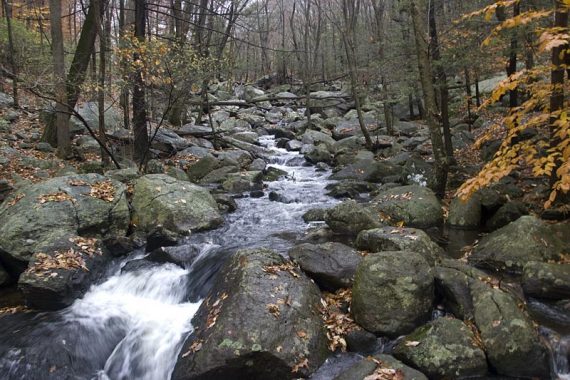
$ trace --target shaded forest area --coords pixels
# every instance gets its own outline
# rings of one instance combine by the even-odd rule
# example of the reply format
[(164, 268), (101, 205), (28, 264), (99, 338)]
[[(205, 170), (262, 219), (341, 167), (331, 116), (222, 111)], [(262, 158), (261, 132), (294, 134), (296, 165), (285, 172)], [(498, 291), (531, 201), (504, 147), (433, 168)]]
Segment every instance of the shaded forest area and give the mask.
[(569, 0), (48, 0), (2, 0), (0, 27), (0, 377), (37, 379), (90, 378), (121, 379), (346, 379), (353, 380), (484, 378), (566, 379), (570, 374), (570, 132), (569, 103), (570, 63)]

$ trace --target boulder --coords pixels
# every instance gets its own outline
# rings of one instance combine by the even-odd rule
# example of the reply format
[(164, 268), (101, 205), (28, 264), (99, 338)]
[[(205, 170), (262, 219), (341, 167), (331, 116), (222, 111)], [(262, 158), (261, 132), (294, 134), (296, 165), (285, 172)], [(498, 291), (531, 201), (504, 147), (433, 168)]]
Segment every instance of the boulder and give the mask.
[(557, 261), (561, 259), (565, 253), (570, 252), (570, 224), (549, 224), (534, 216), (522, 216), (517, 220), (483, 237), (469, 258), (469, 262), (479, 267), (499, 271), (503, 271), (521, 274), (525, 264), (532, 261), (546, 262), (552, 260)]
[(471, 287), (474, 309), (474, 319), (480, 333), (487, 355), (489, 363), (499, 374), (507, 376), (529, 378), (535, 377), (542, 378), (550, 378), (549, 352), (540, 340), (532, 321), (518, 306), (518, 302), (514, 297), (507, 293), (481, 282), (475, 282)]
[(159, 224), (165, 229), (181, 237), (189, 234), (193, 231), (199, 231), (214, 228), (223, 223), (223, 219), (219, 213), (217, 203), (207, 189), (183, 181), (179, 181), (167, 175), (153, 174), (143, 176), (135, 182), (132, 202), (133, 212), (133, 222), (137, 228), (148, 233), (154, 229)]
[(410, 332), (430, 318), (434, 293), (433, 274), (429, 265), (420, 254), (413, 252), (397, 251), (368, 254), (357, 267), (353, 288), (352, 312), (356, 322), (369, 331), (393, 338)]
[(477, 194), (473, 194), (468, 200), (464, 200), (456, 196), (452, 201), (449, 208), (449, 214), (447, 222), (451, 226), (461, 228), (476, 228), (480, 226), (482, 215), (482, 209), (480, 196)]
[(396, 345), (394, 349), (395, 357), (407, 364), (418, 369), (432, 379), (452, 379), (482, 376), (487, 374), (487, 365), (485, 353), (476, 343), (476, 338), (470, 327), (460, 320), (452, 318), (439, 318), (417, 329)]
[(393, 251), (412, 251), (420, 254), (428, 263), (431, 266), (440, 261), (444, 254), (444, 250), (430, 239), (431, 238), (423, 231), (419, 229), (409, 228), (383, 227), (375, 229), (366, 230), (359, 233), (356, 242), (356, 247), (361, 250), (372, 252)]
[(526, 207), (522, 202), (514, 201), (510, 201), (501, 206), (497, 211), (486, 223), (487, 229), (491, 230), (495, 230), (504, 226), (516, 220), (522, 216), (528, 214), (528, 211)]
[(474, 309), (471, 291), (471, 284), (475, 281), (488, 277), (484, 272), (456, 260), (445, 259), (434, 268), (434, 272), (436, 292), (441, 299), (446, 309), (458, 318), (465, 320), (473, 320)]
[(298, 245), (292, 248), (288, 253), (290, 258), (299, 264), (302, 270), (318, 284), (323, 289), (330, 291), (334, 291), (340, 288), (346, 288), (352, 286), (353, 279), (357, 266), (363, 258), (356, 250), (341, 243), (330, 242), (316, 245), (307, 243)]
[(304, 156), (307, 161), (313, 164), (324, 162), (324, 163), (331, 164), (333, 160), (333, 157), (329, 150), (325, 145), (322, 144), (317, 146), (312, 146), (304, 152)]
[(35, 253), (29, 263), (28, 267), (19, 278), (18, 285), (28, 306), (40, 310), (56, 310), (71, 305), (73, 301), (83, 295), (92, 283), (100, 278), (110, 257), (102, 248), (99, 241), (75, 237), (60, 240), (57, 246), (48, 251)]
[(193, 320), (194, 331), (184, 343), (172, 376), (172, 380), (206, 379), (210, 380), (239, 379), (261, 380), (270, 378), (287, 379), (306, 377), (322, 364), (328, 355), (326, 334), (319, 314), (320, 294), (317, 287), (297, 268), (277, 253), (266, 249), (239, 250), (226, 264), (219, 274), (218, 281), (201, 306)]
[(371, 206), (375, 211), (384, 215), (390, 222), (395, 223), (403, 222), (405, 226), (420, 228), (427, 228), (437, 226), (443, 224), (443, 212), (440, 201), (429, 188), (416, 185), (410, 185), (393, 188), (382, 192), (371, 201)]
[(369, 193), (377, 189), (375, 185), (368, 182), (356, 181), (351, 180), (347, 180), (327, 185), (326, 189), (330, 191), (326, 194), (335, 198), (347, 198), (356, 199), (360, 198), (360, 194), (365, 193)]
[(317, 146), (324, 144), (331, 153), (333, 148), (335, 141), (331, 136), (319, 131), (312, 130), (308, 130), (302, 135), (301, 142), (304, 144), (311, 144)]
[(326, 216), (327, 210), (325, 209), (317, 208), (313, 208), (304, 213), (302, 217), (303, 219), (306, 223), (318, 221), (324, 221)]
[(524, 292), (528, 295), (541, 298), (558, 299), (570, 298), (570, 264), (547, 263), (537, 262), (529, 262), (524, 267), (522, 282)]
[(10, 283), (11, 279), (10, 275), (8, 273), (4, 268), (0, 262), (0, 287), (4, 286)]
[(378, 354), (371, 357), (363, 358), (358, 362), (351, 366), (333, 379), (336, 380), (372, 380), (393, 379), (416, 380), (427, 380), (428, 378), (420, 372), (412, 368), (407, 366), (390, 355)]
[(58, 177), (42, 182), (25, 186), (12, 193), (0, 207), (0, 256), (7, 269), (15, 274), (23, 271), (34, 254), (38, 252), (48, 252), (60, 247), (61, 242), (77, 235), (84, 236), (125, 236), (130, 221), (129, 208), (126, 197), (126, 186), (119, 182), (96, 174), (87, 174)]
[(383, 183), (386, 177), (401, 176), (403, 172), (401, 167), (385, 161), (378, 161), (371, 159), (363, 159), (347, 166), (331, 176), (330, 179), (335, 180), (350, 180), (363, 181), (375, 183)]
[(352, 200), (348, 200), (339, 204), (328, 210), (325, 215), (325, 221), (332, 231), (338, 234), (347, 235), (358, 235), (361, 231), (381, 227), (383, 224), (380, 219), (366, 208)]
[(168, 155), (172, 155), (189, 147), (190, 143), (185, 139), (181, 137), (175, 132), (166, 128), (160, 128), (157, 130), (153, 130), (150, 132), (151, 140), (151, 148), (155, 149)]

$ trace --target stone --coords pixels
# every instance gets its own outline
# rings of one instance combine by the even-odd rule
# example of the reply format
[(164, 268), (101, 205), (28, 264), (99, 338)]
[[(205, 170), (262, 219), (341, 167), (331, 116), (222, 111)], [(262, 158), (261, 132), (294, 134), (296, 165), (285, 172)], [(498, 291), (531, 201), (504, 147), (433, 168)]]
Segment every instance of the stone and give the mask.
[(378, 161), (370, 159), (363, 159), (349, 165), (332, 175), (329, 179), (336, 180), (349, 180), (362, 181), (376, 183), (383, 183), (386, 177), (395, 176), (400, 176), (403, 172), (401, 167), (395, 165), (385, 161)]
[(532, 378), (530, 377), (546, 378), (550, 376), (549, 354), (547, 349), (540, 340), (532, 321), (518, 306), (517, 300), (509, 294), (481, 282), (478, 282), (471, 286), (474, 308), (474, 320), (480, 332), (489, 363), (499, 374), (513, 377)]
[(306, 223), (318, 221), (324, 221), (327, 210), (325, 209), (317, 208), (313, 208), (304, 213), (302, 217), (303, 219)]
[(150, 174), (139, 178), (134, 185), (134, 192), (132, 200), (133, 214), (133, 222), (137, 228), (148, 233), (158, 225), (180, 237), (188, 235), (193, 231), (198, 231), (210, 229), (217, 227), (223, 223), (223, 219), (218, 210), (217, 203), (207, 189), (183, 181), (179, 181), (169, 176), (161, 174)]
[(522, 286), (524, 291), (527, 295), (540, 298), (555, 299), (561, 299), (570, 298), (570, 264), (549, 263), (535, 262), (529, 262), (524, 267), (522, 282)]
[(477, 346), (475, 336), (470, 327), (460, 320), (452, 318), (439, 318), (417, 329), (396, 345), (394, 349), (394, 354), (396, 358), (413, 367), (418, 369), (432, 379), (444, 379), (476, 377), (486, 375), (488, 370), (485, 353), (481, 348)]
[(75, 244), (70, 240), (78, 237), (62, 236), (61, 240), (49, 250), (35, 253), (30, 260), (28, 268), (19, 277), (18, 286), (24, 297), (27, 306), (41, 310), (57, 310), (72, 304), (74, 300), (82, 296), (93, 282), (100, 278), (110, 258), (107, 252), (103, 250), (99, 241), (91, 247), (93, 251), (88, 251), (82, 248), (82, 244)]
[(541, 262), (561, 260), (565, 253), (570, 252), (570, 223), (549, 224), (534, 216), (523, 216), (515, 221), (483, 237), (475, 248), (473, 253), (469, 258), (469, 262), (478, 267), (491, 270), (518, 274), (522, 273), (524, 265), (532, 260)]
[(440, 202), (433, 192), (429, 188), (416, 185), (409, 185), (394, 188), (381, 192), (374, 198), (370, 204), (375, 211), (386, 216), (391, 223), (398, 223), (403, 222), (405, 226), (417, 228), (427, 228), (441, 225), (443, 222), (443, 211)]
[(414, 252), (400, 251), (386, 251), (388, 252), (373, 253), (366, 256), (357, 267), (353, 288), (352, 311), (355, 321), (365, 329), (374, 333), (394, 338), (400, 335), (409, 333), (430, 318), (434, 293), (434, 279), (432, 271), (428, 264), (420, 254)]
[(432, 266), (441, 260), (444, 255), (444, 250), (434, 242), (431, 239), (425, 232), (419, 229), (409, 228), (385, 227), (375, 229), (365, 230), (359, 233), (355, 244), (358, 249), (370, 252), (395, 251), (412, 251), (418, 253)]
[(308, 130), (302, 135), (301, 142), (304, 144), (311, 144), (317, 146), (323, 144), (326, 146), (327, 150), (332, 151), (335, 141), (331, 136), (322, 132), (313, 130)]
[(356, 250), (341, 243), (330, 242), (316, 245), (307, 243), (298, 245), (292, 248), (288, 253), (290, 258), (299, 264), (302, 270), (318, 284), (320, 288), (329, 291), (334, 291), (340, 288), (344, 288), (351, 287), (356, 269), (363, 257)]
[(449, 214), (447, 222), (451, 226), (459, 228), (476, 228), (480, 226), (482, 217), (482, 209), (480, 197), (478, 194), (473, 194), (469, 199), (465, 200), (458, 197), (454, 197), (449, 207)]
[(184, 342), (172, 376), (172, 380), (186, 380), (197, 379), (220, 380), (231, 378), (260, 380), (269, 378), (288, 379), (307, 377), (322, 364), (328, 355), (326, 334), (319, 314), (320, 294), (317, 287), (301, 272), (276, 252), (261, 248), (261, 249), (238, 251), (224, 266), (215, 285), (193, 319), (194, 332)]
[(317, 146), (313, 147), (304, 153), (304, 156), (307, 161), (313, 164), (324, 162), (324, 163), (331, 164), (333, 160), (333, 157), (329, 150), (326, 146), (321, 144)]
[[(399, 372), (404, 380), (427, 380), (428, 378), (420, 372), (412, 368), (407, 366), (390, 355), (382, 354), (378, 354), (371, 357), (361, 359), (361, 360), (334, 378), (334, 380), (362, 380), (390, 378), (397, 379)], [(393, 370), (397, 373), (393, 375), (387, 374), (385, 378), (383, 375), (377, 375), (383, 377), (378, 377), (374, 374), (376, 370)]]
[(0, 288), (7, 285), (11, 282), (11, 278), (9, 274), (4, 268), (0, 262)]
[(492, 231), (505, 226), (523, 216), (528, 214), (528, 211), (526, 207), (522, 202), (514, 201), (510, 201), (501, 206), (497, 211), (486, 223), (487, 228)]
[(343, 235), (350, 235), (357, 236), (361, 231), (380, 227), (384, 225), (383, 224), (376, 215), (375, 215), (366, 208), (352, 200), (348, 200), (337, 205), (328, 210), (325, 215), (325, 222), (335, 233)]
[(0, 256), (7, 269), (12, 273), (18, 274), (24, 270), (34, 254), (38, 252), (50, 252), (61, 247), (62, 242), (78, 235), (99, 237), (108, 236), (126, 236), (130, 218), (129, 208), (126, 195), (126, 186), (119, 182), (96, 174), (61, 176), (23, 187), (11, 194), (0, 206)]

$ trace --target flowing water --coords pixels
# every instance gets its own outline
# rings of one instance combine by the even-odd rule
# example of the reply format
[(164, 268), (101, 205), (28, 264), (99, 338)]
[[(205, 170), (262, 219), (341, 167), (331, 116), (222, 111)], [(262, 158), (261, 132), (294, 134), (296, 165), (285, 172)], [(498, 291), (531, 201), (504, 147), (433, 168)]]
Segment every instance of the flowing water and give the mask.
[[(174, 249), (187, 254), (188, 259), (185, 268), (172, 264), (148, 266), (135, 270), (123, 270), (127, 262), (140, 259), (143, 252), (136, 252), (124, 260), (111, 266), (106, 280), (90, 289), (85, 296), (63, 311), (33, 315), (22, 318), (7, 318), (4, 329), (18, 332), (8, 340), (0, 341), (0, 379), (29, 379), (60, 378), (114, 380), (128, 379), (147, 380), (162, 380), (170, 377), (185, 336), (192, 331), (191, 319), (200, 305), (200, 300), (211, 286), (216, 273), (228, 255), (241, 248), (269, 247), (283, 254), (308, 230), (301, 216), (309, 209), (315, 207), (329, 207), (338, 201), (324, 195), (330, 172), (317, 172), (313, 166), (305, 166), (305, 160), (299, 154), (275, 148), (273, 137), (263, 137), (261, 143), (275, 152), (270, 165), (288, 172), (287, 177), (267, 184), (266, 195), (261, 198), (237, 198), (238, 209), (227, 217), (224, 226), (216, 230), (191, 236)], [(272, 190), (286, 197), (288, 203), (271, 202), (267, 195)]]
[[(135, 252), (122, 261), (112, 263), (108, 269), (106, 279), (92, 287), (84, 296), (68, 308), (59, 312), (15, 315), (3, 318), (0, 337), (0, 379), (19, 379), (162, 380), (170, 377), (185, 336), (192, 331), (191, 320), (211, 286), (218, 270), (226, 258), (238, 249), (258, 247), (269, 247), (283, 254), (306, 233), (308, 228), (301, 217), (309, 208), (333, 206), (337, 201), (324, 194), (330, 172), (326, 171), (319, 172), (313, 166), (306, 166), (300, 154), (275, 148), (273, 137), (263, 137), (260, 142), (275, 152), (270, 165), (286, 171), (288, 175), (284, 178), (267, 184), (264, 198), (237, 198), (238, 210), (227, 216), (224, 226), (216, 230), (193, 235), (172, 249), (187, 256), (184, 267), (172, 264), (143, 266), (133, 270), (126, 270), (127, 264), (142, 259), (144, 252)], [(540, 330), (554, 353), (553, 364), (561, 379), (570, 379), (568, 360), (570, 341), (568, 333), (560, 334), (548, 326)], [(332, 357), (315, 376), (316, 379), (326, 379), (359, 360), (356, 353)], [(287, 198), (287, 203), (271, 202), (267, 195), (271, 190)], [(553, 313), (557, 314), (540, 303), (534, 303), (535, 308)]]

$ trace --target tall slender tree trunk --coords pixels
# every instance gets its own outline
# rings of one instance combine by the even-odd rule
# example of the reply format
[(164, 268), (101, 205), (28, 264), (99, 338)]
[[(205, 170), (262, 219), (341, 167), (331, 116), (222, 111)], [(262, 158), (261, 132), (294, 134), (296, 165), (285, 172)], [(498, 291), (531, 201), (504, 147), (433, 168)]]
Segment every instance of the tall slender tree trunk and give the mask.
[(443, 130), (443, 134), (446, 153), (450, 163), (454, 160), (453, 150), (450, 127), (449, 114), (449, 91), (447, 85), (447, 75), (441, 59), (441, 55), (438, 36), (437, 28), (435, 0), (431, 0), (429, 3), (429, 24), (430, 46), (431, 56), (436, 66), (435, 75), (438, 87), (440, 111)]
[[(129, 89), (125, 86), (121, 91), (120, 100), (120, 104), (123, 111), (123, 127), (126, 129), (130, 129), (130, 120), (129, 93)], [(125, 0), (120, 0), (119, 7), (119, 44), (123, 46), (125, 37), (126, 27), (126, 17)], [(126, 72), (126, 63), (123, 59), (120, 63), (123, 69), (123, 72)], [(123, 77), (124, 81), (129, 78)]]
[(68, 111), (66, 105), (67, 101), (66, 90), (66, 81), (64, 57), (64, 50), (61, 17), (61, 0), (50, 0), (50, 13), (52, 45), (53, 60), (55, 80), (56, 104), (56, 132), (58, 151), (58, 155), (62, 158), (68, 158), (71, 153), (71, 147)]
[[(106, 48), (107, 50), (106, 42), (107, 37), (105, 33), (103, 18), (102, 16), (104, 12), (97, 10), (97, 14), (99, 17), (98, 23), (99, 43), (99, 63), (98, 86), (98, 92), (97, 96), (98, 106), (98, 121), (99, 139), (102, 144), (106, 146), (106, 142), (105, 117), (105, 109), (106, 65)], [(105, 149), (101, 146), (101, 157), (103, 165), (108, 165), (110, 161)], [(97, 0), (92, 3), (95, 6), (102, 6), (101, 1)]]
[[(133, 122), (134, 144), (134, 159), (139, 163), (140, 167), (143, 167), (147, 152), (149, 148), (149, 139), (147, 127), (147, 115), (145, 93), (145, 85), (143, 79), (142, 72), (139, 68), (135, 74), (133, 96)], [(146, 36), (146, 0), (135, 0), (135, 36), (140, 42), (144, 41)], [(135, 53), (134, 60), (138, 59), (138, 53)]]
[(414, 32), (417, 51), (418, 67), (423, 91), (423, 95), (425, 106), (426, 119), (428, 124), (435, 162), (435, 170), (434, 177), (431, 182), (431, 187), (439, 197), (443, 197), (445, 194), (448, 170), (448, 162), (439, 124), (437, 120), (437, 108), (435, 92), (432, 80), (433, 76), (432, 67), (427, 44), (427, 33), (424, 28), (426, 24), (419, 12), (418, 4), (422, 5), (421, 9), (425, 9), (421, 0), (412, 0), (410, 3), (410, 11)]
[[(556, 129), (553, 124), (560, 118), (560, 113), (564, 108), (564, 104), (565, 96), (564, 92), (565, 62), (565, 55), (568, 55), (567, 50), (569, 45), (563, 45), (552, 48), (552, 61), (551, 81), (552, 91), (550, 99), (550, 109), (551, 115), (550, 119), (551, 127), (551, 134), (550, 143), (552, 147), (559, 145), (559, 140), (555, 135)], [(569, 20), (568, 7), (560, 0), (556, 0), (555, 7), (554, 26), (563, 29), (567, 29)], [(554, 185), (558, 177), (556, 172), (562, 163), (559, 157), (551, 175), (551, 185)]]
[[(94, 47), (97, 34), (97, 17), (95, 7), (90, 6), (83, 25), (73, 59), (68, 72), (66, 80), (66, 85), (67, 101), (63, 103), (67, 106), (66, 110), (66, 114), (68, 118), (76, 105), (81, 91), (81, 87), (85, 80), (86, 76), (87, 70)], [(47, 123), (41, 140), (49, 143), (53, 146), (57, 146), (57, 132), (56, 123)], [(102, 11), (102, 7), (99, 11)]]
[(14, 107), (19, 108), (18, 91), (18, 85), (17, 81), (18, 77), (18, 70), (17, 66), (15, 62), (15, 53), (13, 33), (11, 21), (11, 13), (7, 0), (3, 0), (4, 16), (5, 14), (7, 29), (10, 54), (9, 59), (13, 76), (12, 80), (13, 88), (13, 95)]

